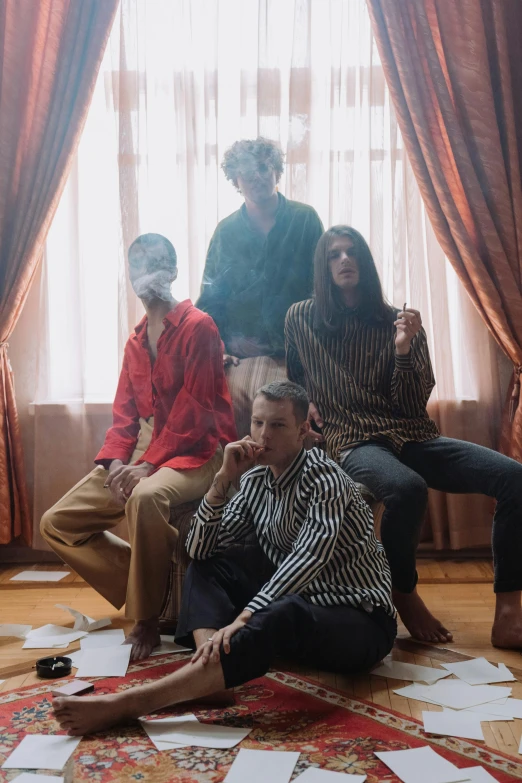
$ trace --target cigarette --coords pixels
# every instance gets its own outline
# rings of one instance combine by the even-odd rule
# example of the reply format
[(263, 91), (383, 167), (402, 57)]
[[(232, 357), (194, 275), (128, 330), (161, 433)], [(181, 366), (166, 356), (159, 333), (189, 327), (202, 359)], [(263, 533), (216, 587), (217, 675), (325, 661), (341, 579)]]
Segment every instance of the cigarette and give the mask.
[(403, 306), (403, 311), (406, 311), (407, 303), (406, 301)]

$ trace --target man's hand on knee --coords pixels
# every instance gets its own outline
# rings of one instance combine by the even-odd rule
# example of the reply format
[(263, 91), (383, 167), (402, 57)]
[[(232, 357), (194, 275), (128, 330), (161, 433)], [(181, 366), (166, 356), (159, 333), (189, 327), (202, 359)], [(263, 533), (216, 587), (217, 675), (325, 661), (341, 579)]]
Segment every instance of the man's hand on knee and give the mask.
[[(114, 460), (111, 464), (106, 483), (115, 501), (124, 505), (130, 496), (134, 488), (142, 478), (148, 477), (154, 469), (154, 466), (149, 463), (145, 462), (139, 464), (125, 465), (119, 461)], [(119, 462), (121, 464), (114, 466), (115, 462)]]
[(224, 651), (227, 655), (230, 651), (230, 641), (233, 635), (246, 625), (252, 614), (250, 611), (244, 610), (236, 619), (233, 623), (215, 632), (212, 637), (199, 646), (191, 660), (194, 663), (201, 659), (202, 664), (206, 665), (209, 661), (217, 663), (220, 659), (220, 648), (222, 644)]

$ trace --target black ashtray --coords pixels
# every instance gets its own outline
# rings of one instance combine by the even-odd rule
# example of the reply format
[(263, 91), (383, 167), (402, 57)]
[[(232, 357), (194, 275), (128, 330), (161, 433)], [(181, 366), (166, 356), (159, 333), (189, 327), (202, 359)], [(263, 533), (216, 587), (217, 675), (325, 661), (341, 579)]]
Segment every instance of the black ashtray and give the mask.
[(53, 657), (47, 657), (36, 661), (36, 669), (38, 677), (54, 679), (70, 675), (71, 673), (72, 662), (71, 658), (63, 656), (57, 656)]

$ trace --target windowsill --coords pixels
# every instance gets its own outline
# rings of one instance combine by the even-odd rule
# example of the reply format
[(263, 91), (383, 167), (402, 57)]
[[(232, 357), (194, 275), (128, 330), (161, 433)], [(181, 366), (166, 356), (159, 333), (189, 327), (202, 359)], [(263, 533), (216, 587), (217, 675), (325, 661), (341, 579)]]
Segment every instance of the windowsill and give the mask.
[(113, 400), (93, 399), (89, 400), (71, 399), (69, 400), (51, 400), (47, 401), (31, 402), (28, 407), (29, 415), (34, 416), (37, 412), (46, 415), (51, 415), (62, 414), (68, 412), (84, 412), (90, 414), (103, 415), (112, 413)]

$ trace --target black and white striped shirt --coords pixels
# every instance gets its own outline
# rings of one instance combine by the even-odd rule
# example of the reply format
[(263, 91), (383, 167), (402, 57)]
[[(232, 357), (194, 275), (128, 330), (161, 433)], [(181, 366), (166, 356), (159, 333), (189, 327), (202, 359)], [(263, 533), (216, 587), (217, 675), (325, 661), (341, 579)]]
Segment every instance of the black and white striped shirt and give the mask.
[(187, 550), (192, 559), (204, 559), (225, 551), (234, 542), (245, 537), (253, 528), (264, 551), (276, 568), (275, 573), (245, 608), (253, 613), (283, 595), (297, 593), (311, 603), (323, 606), (346, 604), (356, 607), (380, 606), (392, 616), (396, 614), (391, 597), (391, 577), (384, 550), (374, 534), (372, 514), (351, 479), (319, 449), (302, 450), (282, 475), (275, 479), (269, 467), (257, 466), (243, 475), (239, 492), (226, 504), (213, 506), (203, 500), (193, 521), (187, 541)]

